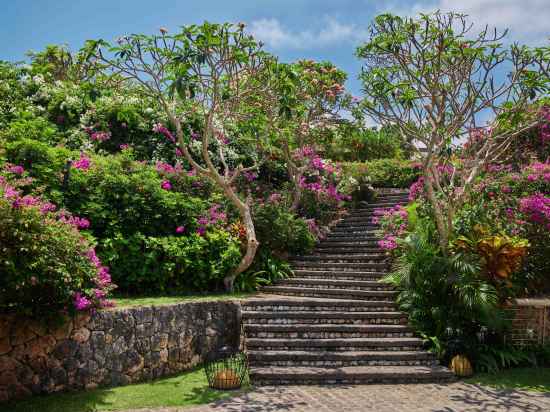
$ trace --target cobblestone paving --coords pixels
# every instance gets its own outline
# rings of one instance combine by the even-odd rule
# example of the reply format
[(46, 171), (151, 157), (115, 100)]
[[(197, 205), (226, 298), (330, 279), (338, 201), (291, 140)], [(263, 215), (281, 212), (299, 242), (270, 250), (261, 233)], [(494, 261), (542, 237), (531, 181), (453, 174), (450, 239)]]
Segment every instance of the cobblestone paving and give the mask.
[(352, 412), (360, 411), (393, 412), (415, 412), (419, 411), (442, 412), (463, 412), (467, 411), (498, 412), (550, 412), (550, 393), (541, 393), (495, 389), (493, 388), (462, 383), (447, 384), (368, 385), (352, 386), (312, 386), (260, 387), (244, 395), (202, 406), (187, 408), (142, 409), (138, 412), (272, 412), (276, 411), (291, 412)]

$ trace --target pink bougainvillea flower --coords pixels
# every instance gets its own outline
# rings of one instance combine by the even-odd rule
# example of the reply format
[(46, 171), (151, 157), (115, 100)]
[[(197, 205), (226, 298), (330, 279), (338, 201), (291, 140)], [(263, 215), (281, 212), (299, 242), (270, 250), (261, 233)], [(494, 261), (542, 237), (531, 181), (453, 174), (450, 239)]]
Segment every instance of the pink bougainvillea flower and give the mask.
[(179, 234), (184, 233), (185, 229), (185, 227), (183, 226), (178, 226), (175, 231)]
[(92, 302), (85, 296), (80, 293), (81, 292), (76, 292), (74, 295), (74, 304), (75, 308), (79, 311), (83, 311), (87, 309), (91, 306)]
[(73, 163), (74, 168), (82, 170), (87, 170), (89, 169), (91, 165), (91, 161), (85, 154), (81, 153), (80, 158)]
[(172, 188), (172, 186), (170, 182), (171, 181), (165, 180), (161, 183), (161, 188), (165, 190), (171, 190)]
[(91, 140), (102, 142), (109, 140), (111, 137), (111, 132), (107, 131), (106, 132), (102, 131), (92, 131), (90, 135)]
[(18, 175), (22, 175), (23, 174), (25, 170), (24, 170), (23, 166), (17, 165), (12, 165), (14, 166), (9, 166), (7, 169), (8, 172)]

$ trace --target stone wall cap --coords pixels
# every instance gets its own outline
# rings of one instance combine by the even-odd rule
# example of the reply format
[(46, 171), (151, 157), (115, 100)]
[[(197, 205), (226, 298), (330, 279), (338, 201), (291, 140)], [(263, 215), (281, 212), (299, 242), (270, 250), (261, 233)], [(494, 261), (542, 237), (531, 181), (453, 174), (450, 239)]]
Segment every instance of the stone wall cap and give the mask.
[(540, 297), (538, 298), (525, 298), (515, 299), (513, 303), (518, 306), (522, 306), (543, 307), (550, 307), (550, 297)]

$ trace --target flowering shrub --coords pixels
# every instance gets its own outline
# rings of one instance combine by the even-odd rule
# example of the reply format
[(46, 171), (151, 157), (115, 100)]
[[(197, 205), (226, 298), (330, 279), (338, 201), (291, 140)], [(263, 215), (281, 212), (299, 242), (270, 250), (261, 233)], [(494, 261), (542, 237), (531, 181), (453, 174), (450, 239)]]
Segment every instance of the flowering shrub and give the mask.
[(113, 287), (108, 269), (99, 260), (91, 243), (78, 231), (83, 225), (83, 221), (65, 212), (56, 212), (53, 204), (31, 195), (23, 195), (21, 189), (29, 180), (17, 179), (10, 183), (4, 176), (0, 176), (0, 259), (2, 266), (2, 275), (0, 279), (0, 311), (27, 315), (33, 317), (46, 317), (60, 314), (93, 309), (109, 305), (106, 299)]
[(372, 223), (376, 224), (380, 224), (380, 230), (383, 236), (384, 237), (378, 241), (379, 248), (390, 251), (397, 249), (398, 246), (397, 239), (403, 236), (406, 232), (408, 224), (408, 219), (409, 215), (407, 210), (401, 205), (397, 205), (391, 208), (378, 208), (373, 211)]

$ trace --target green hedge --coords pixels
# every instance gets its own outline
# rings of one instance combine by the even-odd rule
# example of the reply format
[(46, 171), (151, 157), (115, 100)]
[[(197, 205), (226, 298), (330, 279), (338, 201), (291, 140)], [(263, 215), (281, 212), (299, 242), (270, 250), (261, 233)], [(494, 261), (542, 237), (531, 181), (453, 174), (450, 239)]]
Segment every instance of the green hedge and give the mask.
[(375, 187), (408, 188), (413, 182), (417, 180), (420, 174), (420, 170), (410, 161), (394, 159), (378, 159), (367, 162), (350, 162), (342, 164), (344, 175), (353, 178), (360, 184), (369, 184)]

